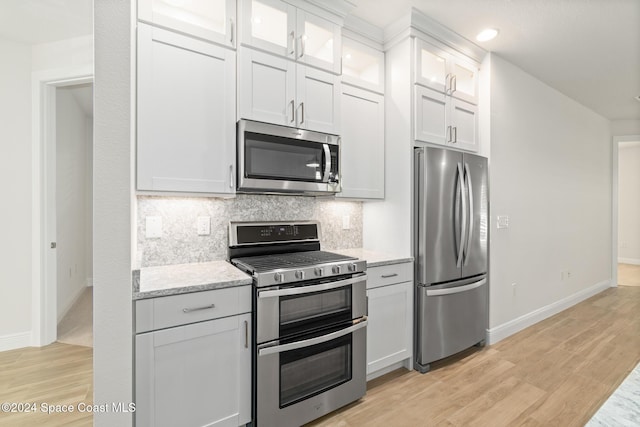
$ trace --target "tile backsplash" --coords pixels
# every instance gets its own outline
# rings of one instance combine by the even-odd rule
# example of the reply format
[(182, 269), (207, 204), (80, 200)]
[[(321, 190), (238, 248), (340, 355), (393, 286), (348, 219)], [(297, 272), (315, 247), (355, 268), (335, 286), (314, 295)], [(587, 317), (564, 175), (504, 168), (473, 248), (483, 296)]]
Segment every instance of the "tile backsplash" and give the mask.
[[(321, 245), (324, 250), (356, 248), (362, 247), (362, 203), (339, 201), (331, 199), (297, 196), (253, 195), (239, 195), (230, 199), (138, 196), (137, 201), (137, 265), (141, 267), (209, 261), (226, 258), (228, 243), (228, 221), (273, 221), (318, 220), (321, 225)], [(160, 217), (162, 222), (161, 237), (147, 239), (145, 230), (147, 216)], [(210, 235), (200, 236), (197, 232), (197, 218), (202, 216), (211, 217)], [(349, 228), (343, 230), (344, 218), (348, 216)]]

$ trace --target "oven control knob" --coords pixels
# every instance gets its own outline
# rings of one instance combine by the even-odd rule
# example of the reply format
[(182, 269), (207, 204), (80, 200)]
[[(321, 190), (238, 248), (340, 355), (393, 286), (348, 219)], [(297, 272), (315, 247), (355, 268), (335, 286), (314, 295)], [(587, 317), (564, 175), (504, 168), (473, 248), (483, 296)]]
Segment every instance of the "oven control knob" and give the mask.
[(348, 270), (351, 272), (355, 272), (357, 269), (357, 265), (354, 263), (352, 263), (348, 265)]
[(284, 280), (284, 274), (282, 273), (276, 273), (275, 272), (274, 277), (275, 282), (283, 282)]
[(300, 280), (304, 280), (305, 274), (305, 272), (301, 270), (299, 270), (295, 272), (295, 275), (296, 279)]
[(316, 267), (314, 270), (315, 275), (318, 276), (323, 276), (324, 272), (322, 267)]
[(333, 266), (332, 269), (333, 274), (341, 274), (342, 267), (340, 266)]

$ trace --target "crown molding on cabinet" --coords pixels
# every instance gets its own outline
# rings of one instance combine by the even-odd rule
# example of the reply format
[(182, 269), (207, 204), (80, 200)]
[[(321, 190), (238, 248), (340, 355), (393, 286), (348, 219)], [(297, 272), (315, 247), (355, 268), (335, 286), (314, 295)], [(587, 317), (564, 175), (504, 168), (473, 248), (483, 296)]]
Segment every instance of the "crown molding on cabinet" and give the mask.
[(452, 49), (480, 63), (487, 52), (487, 51), (438, 22), (427, 16), (413, 7), (409, 13), (394, 23), (388, 26), (384, 31), (385, 51), (407, 36), (418, 36), (425, 35), (438, 41), (447, 47)]
[(357, 41), (377, 50), (383, 50), (384, 38), (384, 31), (380, 28), (373, 25), (361, 19), (351, 15), (345, 16), (344, 26), (342, 30), (343, 37), (344, 36)]
[(356, 6), (352, 3), (346, 0), (283, 0), (287, 3), (327, 19), (332, 22), (341, 26), (344, 24), (344, 19)]

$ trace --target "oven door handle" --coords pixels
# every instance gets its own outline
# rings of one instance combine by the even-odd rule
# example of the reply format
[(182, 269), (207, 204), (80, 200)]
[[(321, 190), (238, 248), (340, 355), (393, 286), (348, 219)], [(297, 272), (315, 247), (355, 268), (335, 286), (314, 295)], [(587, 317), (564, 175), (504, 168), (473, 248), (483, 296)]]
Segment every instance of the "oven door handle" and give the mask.
[(271, 346), (265, 347), (258, 350), (258, 355), (261, 356), (289, 351), (312, 346), (333, 340), (334, 339), (347, 335), (367, 326), (368, 323), (366, 315), (355, 321), (353, 325), (344, 329), (318, 337), (281, 345)]
[(365, 274), (348, 279), (335, 282), (330, 282), (317, 285), (304, 286), (275, 290), (258, 291), (258, 298), (266, 298), (304, 294), (327, 290), (338, 288), (364, 281), (367, 279), (367, 275)]

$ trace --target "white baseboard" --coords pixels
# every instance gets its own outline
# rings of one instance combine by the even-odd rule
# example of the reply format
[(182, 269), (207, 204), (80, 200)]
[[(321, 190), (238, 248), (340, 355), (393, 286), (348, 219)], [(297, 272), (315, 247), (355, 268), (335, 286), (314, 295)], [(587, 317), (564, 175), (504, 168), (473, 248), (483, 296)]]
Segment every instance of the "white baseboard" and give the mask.
[(640, 259), (626, 258), (618, 258), (618, 263), (628, 264), (635, 265), (640, 265)]
[(558, 313), (595, 295), (607, 289), (611, 286), (611, 280), (606, 280), (560, 300), (524, 315), (498, 326), (488, 330), (487, 338), (489, 344), (494, 344), (522, 330)]
[(0, 351), (6, 351), (21, 348), (27, 347), (31, 346), (31, 331), (27, 332), (0, 336)]

